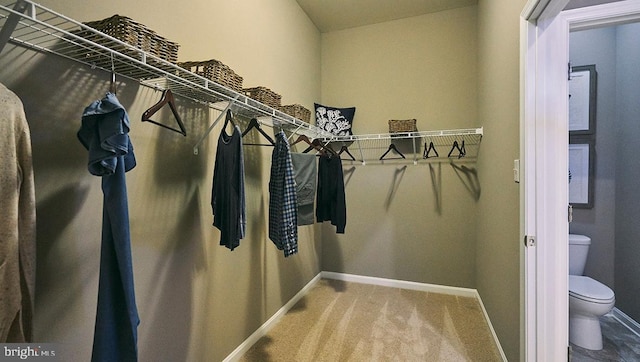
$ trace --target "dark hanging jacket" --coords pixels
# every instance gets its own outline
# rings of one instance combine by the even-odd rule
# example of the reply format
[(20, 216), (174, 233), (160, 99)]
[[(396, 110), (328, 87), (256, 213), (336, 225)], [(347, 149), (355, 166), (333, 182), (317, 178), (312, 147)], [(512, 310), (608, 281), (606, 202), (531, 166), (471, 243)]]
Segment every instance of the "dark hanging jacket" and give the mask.
[(336, 233), (344, 233), (346, 225), (346, 208), (345, 193), (342, 164), (339, 157), (331, 157), (322, 155), (319, 159), (318, 164), (318, 181), (316, 199), (316, 218), (317, 222), (330, 221), (332, 225), (336, 226)]
[(238, 126), (234, 126), (232, 134), (228, 135), (223, 128), (218, 140), (213, 179), (211, 204), (214, 217), (213, 225), (221, 231), (220, 244), (232, 250), (240, 245), (240, 239), (244, 239), (246, 227), (246, 219), (244, 187), (244, 165), (242, 147), (242, 136)]

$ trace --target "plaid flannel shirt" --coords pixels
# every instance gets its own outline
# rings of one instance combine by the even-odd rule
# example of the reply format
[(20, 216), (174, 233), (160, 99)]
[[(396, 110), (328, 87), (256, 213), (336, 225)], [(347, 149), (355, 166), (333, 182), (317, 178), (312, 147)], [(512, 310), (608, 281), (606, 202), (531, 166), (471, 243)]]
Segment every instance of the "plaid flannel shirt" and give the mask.
[(289, 145), (284, 133), (281, 130), (276, 136), (276, 141), (272, 156), (272, 161), (269, 188), (270, 199), (269, 200), (269, 237), (274, 243), (279, 250), (283, 250), (285, 258), (298, 252), (297, 213), (297, 201), (296, 186), (291, 158)]

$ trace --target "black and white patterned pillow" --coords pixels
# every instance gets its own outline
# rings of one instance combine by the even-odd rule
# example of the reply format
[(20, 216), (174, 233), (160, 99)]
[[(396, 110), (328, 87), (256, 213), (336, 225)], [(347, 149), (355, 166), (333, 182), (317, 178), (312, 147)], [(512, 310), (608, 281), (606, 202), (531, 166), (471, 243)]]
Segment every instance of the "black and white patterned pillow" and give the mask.
[(356, 109), (355, 107), (343, 108), (330, 107), (315, 103), (316, 126), (332, 134), (339, 136), (352, 135), (352, 124)]

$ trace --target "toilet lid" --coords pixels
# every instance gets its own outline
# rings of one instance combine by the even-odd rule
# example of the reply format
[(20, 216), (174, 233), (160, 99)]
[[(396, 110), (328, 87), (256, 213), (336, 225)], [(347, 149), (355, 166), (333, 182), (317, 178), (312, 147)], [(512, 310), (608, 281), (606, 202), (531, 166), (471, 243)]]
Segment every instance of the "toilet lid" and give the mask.
[(585, 276), (569, 275), (569, 295), (577, 298), (589, 301), (604, 303), (602, 302), (609, 302), (613, 300), (615, 296), (613, 291), (605, 285), (589, 277)]

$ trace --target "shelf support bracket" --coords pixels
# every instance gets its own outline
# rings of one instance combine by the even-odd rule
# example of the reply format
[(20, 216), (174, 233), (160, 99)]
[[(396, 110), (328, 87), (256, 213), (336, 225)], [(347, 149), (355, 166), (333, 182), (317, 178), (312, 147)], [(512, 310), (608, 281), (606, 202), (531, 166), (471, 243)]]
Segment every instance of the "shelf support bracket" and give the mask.
[(366, 163), (363, 152), (361, 144), (359, 139), (356, 139), (356, 142), (359, 150), (360, 156), (361, 161), (363, 166), (367, 164)]
[(15, 4), (13, 10), (16, 12), (13, 12), (9, 15), (0, 32), (0, 54), (9, 40), (11, 35), (15, 29), (21, 17), (20, 14), (24, 14), (28, 6), (27, 2), (23, 0), (18, 0)]
[(298, 125), (298, 126), (291, 134), (288, 138), (288, 142), (295, 134), (299, 133), (298, 132), (302, 127), (302, 125)]
[(414, 137), (411, 138), (412, 142), (414, 158), (413, 163), (415, 165), (419, 164), (418, 163), (417, 161), (416, 138)]
[(238, 99), (239, 95), (232, 100), (230, 101), (226, 107), (220, 114), (198, 141), (194, 147), (193, 150), (194, 155), (198, 155), (199, 151), (199, 147), (219, 121), (226, 115), (226, 113), (236, 101)]

